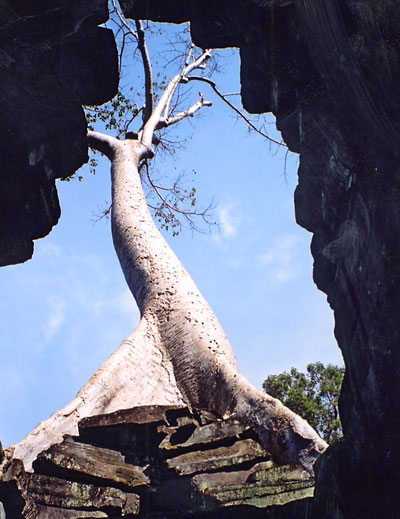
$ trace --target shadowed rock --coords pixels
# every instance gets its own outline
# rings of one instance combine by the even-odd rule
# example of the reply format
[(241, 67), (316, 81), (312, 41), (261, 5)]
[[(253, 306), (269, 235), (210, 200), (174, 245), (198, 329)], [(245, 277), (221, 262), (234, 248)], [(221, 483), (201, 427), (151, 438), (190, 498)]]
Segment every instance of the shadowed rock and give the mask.
[(344, 357), (346, 373), (339, 404), (345, 439), (320, 460), (321, 478), (317, 485), (318, 516), (323, 518), (382, 516), (397, 519), (400, 500), (398, 494), (400, 453), (398, 447), (398, 425), (400, 417), (400, 402), (396, 390), (400, 385), (400, 328), (397, 313), (400, 303), (400, 240), (399, 180), (400, 100), (398, 86), (400, 82), (400, 12), (396, 0), (358, 2), (353, 0), (249, 0), (234, 6), (228, 1), (167, 1), (137, 2), (122, 0), (127, 16), (141, 16), (160, 21), (180, 22), (189, 19), (194, 42), (204, 48), (236, 46), (240, 49), (242, 101), (249, 112), (274, 112), (281, 134), (291, 150), (300, 153), (299, 182), (295, 195), (296, 217), (299, 224), (313, 233), (314, 278), (319, 288), (325, 292), (335, 315), (335, 334)]
[[(263, 447), (255, 431), (234, 419), (224, 420), (214, 412), (203, 410), (190, 410), (183, 406), (142, 406), (109, 414), (93, 416), (80, 421), (78, 437), (68, 436), (39, 455), (33, 465), (34, 473), (26, 473), (16, 459), (11, 460), (8, 469), (4, 471), (0, 494), (3, 498), (8, 519), (19, 517), (30, 519), (69, 519), (125, 517), (179, 519), (200, 517), (209, 519), (258, 517), (280, 519), (300, 517), (312, 518), (313, 477), (306, 471), (286, 465), (280, 467)], [(20, 515), (15, 515), (16, 494), (2, 492), (7, 484), (19, 489)]]
[(60, 210), (54, 179), (70, 176), (87, 160), (86, 123), (81, 104), (102, 104), (116, 93), (118, 80), (116, 49), (112, 31), (97, 27), (108, 19), (107, 0), (79, 0), (71, 4), (63, 0), (53, 0), (36, 2), (9, 0), (0, 5), (0, 68), (1, 74), (0, 121), (0, 265), (22, 262), (30, 258), (33, 251), (32, 240), (45, 236), (58, 221)]

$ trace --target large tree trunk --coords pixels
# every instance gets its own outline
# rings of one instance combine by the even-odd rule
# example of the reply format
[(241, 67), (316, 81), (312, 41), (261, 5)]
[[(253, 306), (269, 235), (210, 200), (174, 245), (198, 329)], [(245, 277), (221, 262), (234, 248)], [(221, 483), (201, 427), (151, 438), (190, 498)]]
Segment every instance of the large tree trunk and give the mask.
[(258, 391), (238, 372), (231, 346), (214, 314), (188, 274), (157, 229), (149, 213), (138, 170), (139, 160), (148, 153), (148, 148), (139, 141), (131, 140), (121, 141), (92, 133), (89, 137), (90, 145), (106, 153), (112, 164), (112, 231), (114, 243), (126, 280), (141, 312), (141, 320), (136, 330), (102, 366), (81, 390), (72, 402), (43, 422), (15, 447), (15, 457), (22, 459), (28, 470), (36, 455), (51, 444), (61, 441), (63, 433), (76, 434), (78, 421), (83, 417), (146, 404), (185, 404), (190, 407), (215, 409), (223, 416), (233, 415), (239, 420), (255, 428), (265, 446), (279, 462), (300, 464), (310, 471), (317, 456), (326, 448), (326, 444), (308, 424), (275, 399)]

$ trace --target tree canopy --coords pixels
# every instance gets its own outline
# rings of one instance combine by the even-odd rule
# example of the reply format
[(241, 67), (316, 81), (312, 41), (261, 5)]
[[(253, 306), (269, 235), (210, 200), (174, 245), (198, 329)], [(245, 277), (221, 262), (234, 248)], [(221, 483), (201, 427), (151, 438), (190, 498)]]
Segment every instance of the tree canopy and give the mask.
[[(179, 121), (191, 119), (200, 108), (211, 106), (211, 102), (205, 99), (200, 91), (197, 102), (188, 107), (188, 100), (199, 85), (227, 105), (236, 117), (244, 120), (249, 131), (254, 131), (274, 145), (286, 147), (284, 143), (269, 136), (266, 127), (267, 123), (262, 116), (248, 116), (233, 98), (239, 96), (239, 92), (222, 93), (212, 77), (216, 73), (221, 72), (219, 53), (215, 50), (205, 52), (192, 43), (188, 23), (173, 32), (166, 37), (159, 24), (147, 21), (126, 19), (117, 0), (111, 0), (110, 5), (110, 19), (107, 25), (114, 32), (119, 54), (120, 82), (118, 94), (109, 102), (101, 106), (85, 106), (88, 129), (104, 132), (120, 139), (137, 139), (154, 108), (168, 87), (171, 71), (181, 73), (185, 64), (190, 66), (204, 54), (205, 58), (188, 74), (177, 82), (154, 130), (152, 145), (153, 154), (140, 163), (140, 173), (151, 213), (161, 228), (177, 236), (185, 223), (190, 229), (200, 231), (203, 223), (209, 226), (215, 224), (212, 213), (214, 206), (212, 199), (203, 207), (199, 201), (194, 177), (195, 171), (175, 173), (174, 179), (159, 171), (157, 156), (168, 154), (175, 155), (176, 150), (182, 148), (190, 137), (191, 129), (186, 125), (186, 131), (175, 130)], [(89, 164), (91, 173), (95, 173), (98, 163), (98, 150), (91, 149)], [(110, 212), (109, 205), (102, 214), (108, 216)]]
[(306, 374), (293, 367), (287, 372), (276, 375), (269, 375), (263, 383), (263, 389), (272, 396), (282, 401), (285, 405), (308, 421), (329, 444), (343, 436), (338, 409), (338, 401), (345, 368), (330, 364), (326, 366), (320, 362), (307, 364)]

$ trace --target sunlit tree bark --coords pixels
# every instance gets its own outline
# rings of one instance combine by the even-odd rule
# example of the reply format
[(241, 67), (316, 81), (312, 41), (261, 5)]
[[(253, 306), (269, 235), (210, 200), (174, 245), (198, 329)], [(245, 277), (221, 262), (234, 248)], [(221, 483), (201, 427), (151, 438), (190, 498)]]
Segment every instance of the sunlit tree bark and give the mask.
[(128, 285), (140, 309), (141, 319), (137, 329), (103, 365), (81, 390), (73, 401), (40, 425), (15, 447), (15, 456), (21, 458), (28, 469), (38, 452), (61, 439), (63, 434), (76, 432), (79, 419), (86, 416), (114, 411), (139, 405), (156, 404), (185, 404), (193, 408), (207, 408), (217, 410), (223, 417), (232, 416), (256, 429), (265, 446), (279, 462), (299, 464), (311, 471), (316, 457), (326, 448), (326, 444), (306, 422), (275, 399), (254, 388), (238, 371), (233, 351), (216, 317), (188, 274), (162, 236), (152, 220), (141, 184), (140, 169), (141, 163), (153, 154), (154, 131), (176, 123), (210, 104), (201, 97), (192, 107), (172, 115), (169, 108), (179, 83), (186, 83), (191, 72), (205, 65), (210, 55), (205, 52), (195, 60), (190, 53), (181, 72), (171, 79), (159, 101), (146, 116), (142, 129), (131, 139), (120, 140), (97, 132), (88, 132), (89, 146), (105, 154), (111, 162), (112, 196), (112, 232), (114, 245)]

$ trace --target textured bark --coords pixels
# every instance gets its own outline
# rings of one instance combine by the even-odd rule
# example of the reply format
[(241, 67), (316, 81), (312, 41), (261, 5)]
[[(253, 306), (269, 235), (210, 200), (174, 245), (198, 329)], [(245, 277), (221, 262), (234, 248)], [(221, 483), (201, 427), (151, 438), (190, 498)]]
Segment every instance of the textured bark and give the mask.
[(141, 321), (136, 331), (87, 383), (73, 402), (44, 422), (21, 442), (15, 446), (15, 456), (22, 458), (27, 468), (39, 452), (53, 443), (62, 439), (62, 434), (76, 434), (77, 421), (83, 417), (146, 404), (186, 404), (190, 407), (214, 409), (223, 416), (233, 415), (256, 430), (265, 446), (278, 462), (300, 464), (310, 471), (315, 460), (326, 447), (325, 443), (305, 421), (286, 408), (277, 400), (256, 390), (238, 371), (231, 346), (215, 316), (184, 268), (167, 244), (152, 220), (143, 191), (138, 170), (139, 160), (148, 153), (148, 148), (138, 141), (130, 140), (120, 141), (91, 133), (89, 142), (108, 154), (112, 164), (112, 231), (114, 244), (128, 285), (138, 304), (141, 314)]
[(14, 457), (23, 459), (26, 468), (29, 469), (37, 454), (51, 445), (62, 441), (64, 434), (76, 435), (78, 421), (83, 418), (103, 413), (111, 413), (139, 405), (146, 405), (156, 403), (162, 405), (179, 405), (184, 403), (174, 380), (173, 366), (161, 346), (161, 342), (158, 331), (152, 324), (143, 319), (133, 334), (123, 342), (119, 348), (100, 368), (83, 387), (74, 400), (40, 424), (25, 438), (14, 446)]
[(177, 385), (186, 402), (193, 407), (215, 409), (222, 415), (233, 414), (256, 429), (262, 439), (278, 460), (303, 464), (309, 469), (317, 456), (326, 446), (306, 422), (292, 413), (278, 401), (259, 392), (238, 373), (233, 351), (217, 319), (188, 274), (162, 237), (151, 218), (135, 166), (141, 154), (140, 146), (126, 140), (112, 157), (113, 183), (113, 234), (114, 244), (127, 282), (138, 304), (144, 320), (153, 322), (159, 331), (163, 347), (172, 362)]
[(272, 112), (277, 116), (277, 125), (290, 149), (300, 154), (299, 181), (295, 199), (297, 222), (313, 234), (314, 278), (319, 288), (326, 293), (335, 315), (335, 334), (344, 357), (346, 372), (339, 406), (345, 439), (327, 451), (318, 463), (316, 499), (319, 504), (318, 516), (326, 519), (377, 517), (397, 519), (399, 515), (400, 455), (398, 444), (400, 365), (400, 340), (398, 310), (400, 303), (399, 191), (400, 81), (400, 12), (397, 0), (248, 0), (233, 5), (227, 0), (204, 1), (160, 0), (141, 2), (122, 0), (125, 14), (130, 17), (141, 16), (160, 21), (180, 22), (190, 20), (193, 40), (203, 48), (236, 46), (240, 48), (242, 101), (247, 110), (255, 113)]

